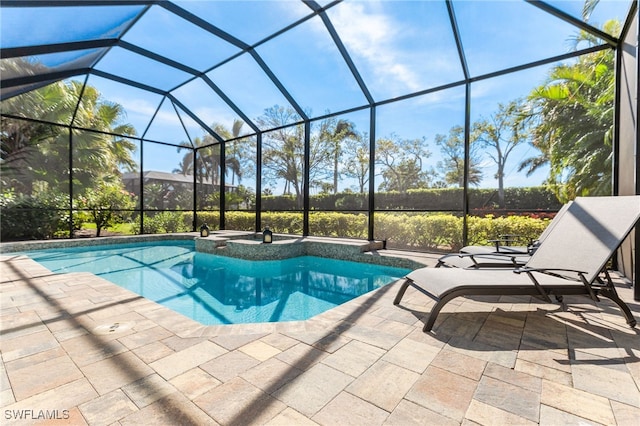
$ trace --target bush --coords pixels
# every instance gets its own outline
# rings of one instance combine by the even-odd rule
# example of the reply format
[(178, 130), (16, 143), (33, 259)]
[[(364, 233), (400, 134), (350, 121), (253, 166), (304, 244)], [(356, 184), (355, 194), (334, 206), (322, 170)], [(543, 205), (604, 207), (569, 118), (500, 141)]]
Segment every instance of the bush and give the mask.
[(0, 208), (3, 212), (0, 216), (0, 237), (3, 241), (14, 240), (47, 239), (55, 237), (65, 237), (69, 236), (70, 219), (69, 215), (68, 196), (50, 191), (36, 191), (32, 196), (22, 194), (16, 195), (12, 192), (5, 192), (0, 195)]
[(333, 237), (356, 238), (367, 239), (367, 233), (368, 215), (361, 213), (353, 214), (337, 212), (311, 212), (309, 219), (310, 235)]
[(145, 234), (172, 233), (187, 232), (191, 231), (191, 226), (185, 224), (183, 212), (177, 212), (165, 211), (157, 213), (152, 216), (144, 215), (143, 226), (143, 231)]

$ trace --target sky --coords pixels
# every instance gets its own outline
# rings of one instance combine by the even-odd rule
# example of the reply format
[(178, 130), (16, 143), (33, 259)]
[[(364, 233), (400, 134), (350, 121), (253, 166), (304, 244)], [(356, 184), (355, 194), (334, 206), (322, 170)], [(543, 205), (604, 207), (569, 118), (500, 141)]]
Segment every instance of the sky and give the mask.
[[(373, 100), (378, 102), (461, 81), (464, 76), (444, 1), (347, 0), (328, 9), (327, 16), (351, 58)], [(315, 116), (366, 105), (368, 100), (335, 45), (325, 23), (316, 16), (256, 46), (269, 35), (309, 15), (312, 10), (300, 1), (218, 1), (176, 1), (177, 5), (251, 47), (305, 112)], [(248, 53), (159, 6), (152, 6), (121, 39), (203, 73), (253, 121), (272, 105), (289, 105), (288, 101)], [(470, 77), (476, 77), (526, 63), (569, 52), (578, 29), (521, 0), (480, 1), (452, 0)], [(138, 5), (117, 7), (1, 9), (2, 48), (119, 36), (141, 9)], [(120, 47), (111, 48), (95, 69), (114, 74), (170, 92), (208, 125), (219, 122), (229, 128), (238, 115), (201, 79), (192, 79), (189, 73), (150, 60)], [(432, 153), (426, 164), (434, 168), (441, 159), (433, 140), (436, 134), (447, 134), (452, 126), (464, 124), (464, 90), (463, 86), (377, 107), (376, 135), (383, 138), (393, 134), (405, 139), (425, 138)], [(185, 114), (177, 115), (175, 107), (161, 96), (96, 76), (89, 76), (88, 83), (98, 88), (106, 99), (125, 106), (128, 121), (147, 139), (179, 143), (186, 140), (185, 128), (192, 138), (203, 134), (202, 128)], [(497, 105), (524, 96), (545, 80), (551, 66), (544, 66), (471, 84), (471, 121), (487, 118), (496, 111)], [(145, 169), (172, 171), (185, 153), (163, 145), (146, 144), (142, 155)], [(529, 178), (517, 172), (517, 163), (536, 152), (527, 145), (515, 151), (507, 168), (507, 186), (528, 186), (540, 184), (546, 175), (546, 169)], [(623, 19), (631, 2), (625, 0), (601, 1), (589, 21), (598, 27), (609, 18)], [(66, 67), (71, 59), (93, 58), (95, 50), (42, 56), (36, 58), (52, 67)], [(368, 112), (358, 112), (339, 117), (352, 120), (360, 131), (369, 131)], [(583, 1), (549, 2), (563, 11), (579, 16)], [(483, 187), (496, 187), (491, 161), (485, 158)]]

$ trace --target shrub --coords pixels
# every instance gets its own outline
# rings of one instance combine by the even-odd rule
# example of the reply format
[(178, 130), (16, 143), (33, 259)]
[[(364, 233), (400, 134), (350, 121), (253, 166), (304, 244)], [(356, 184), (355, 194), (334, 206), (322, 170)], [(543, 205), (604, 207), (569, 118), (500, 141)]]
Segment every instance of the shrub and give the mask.
[(157, 213), (152, 216), (144, 215), (143, 226), (143, 231), (145, 234), (164, 233), (169, 233), (188, 232), (191, 230), (191, 226), (185, 224), (183, 212), (177, 212), (165, 211)]
[(15, 194), (9, 190), (0, 195), (0, 208), (3, 212), (0, 216), (0, 239), (5, 241), (12, 240), (47, 239), (63, 236), (69, 236), (69, 229), (70, 223), (68, 197), (62, 194), (51, 191), (35, 191), (33, 195)]

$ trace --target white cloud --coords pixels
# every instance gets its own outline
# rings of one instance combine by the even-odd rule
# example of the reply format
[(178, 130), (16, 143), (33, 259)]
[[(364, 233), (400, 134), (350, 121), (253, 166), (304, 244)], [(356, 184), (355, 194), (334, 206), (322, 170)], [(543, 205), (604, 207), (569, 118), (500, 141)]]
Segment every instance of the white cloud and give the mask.
[[(342, 40), (352, 55), (359, 57), (368, 63), (368, 67), (374, 74), (378, 85), (382, 82), (389, 84), (393, 82), (402, 84), (409, 91), (416, 91), (424, 87), (420, 82), (420, 77), (407, 63), (403, 63), (401, 53), (402, 49), (398, 41), (400, 31), (407, 25), (399, 22), (393, 22), (391, 17), (373, 9), (379, 9), (375, 4), (366, 11), (364, 3), (343, 3), (330, 10), (330, 17)], [(373, 1), (366, 4), (372, 6)]]

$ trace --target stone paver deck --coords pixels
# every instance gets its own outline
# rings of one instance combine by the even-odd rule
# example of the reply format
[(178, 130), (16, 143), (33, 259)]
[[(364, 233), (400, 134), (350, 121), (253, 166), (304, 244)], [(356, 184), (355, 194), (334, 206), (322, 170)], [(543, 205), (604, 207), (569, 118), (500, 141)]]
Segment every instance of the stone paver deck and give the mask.
[[(204, 326), (88, 273), (56, 275), (25, 257), (5, 255), (0, 262), (1, 342), (0, 398), (3, 424), (49, 424), (132, 425), (147, 424), (296, 425), (557, 424), (637, 425), (640, 418), (640, 332), (629, 328), (615, 306), (605, 300), (597, 305), (585, 298), (565, 298), (567, 309), (527, 297), (459, 298), (446, 305), (430, 335), (420, 331), (432, 301), (409, 288), (401, 307), (391, 305), (398, 284), (390, 285), (305, 322), (227, 326)], [(632, 290), (622, 283), (618, 290), (639, 318), (640, 304), (632, 300)]]

